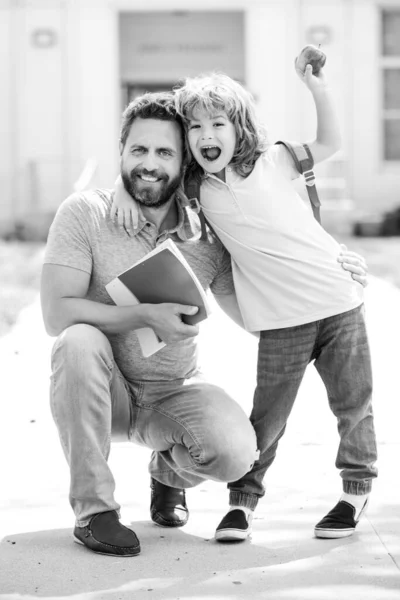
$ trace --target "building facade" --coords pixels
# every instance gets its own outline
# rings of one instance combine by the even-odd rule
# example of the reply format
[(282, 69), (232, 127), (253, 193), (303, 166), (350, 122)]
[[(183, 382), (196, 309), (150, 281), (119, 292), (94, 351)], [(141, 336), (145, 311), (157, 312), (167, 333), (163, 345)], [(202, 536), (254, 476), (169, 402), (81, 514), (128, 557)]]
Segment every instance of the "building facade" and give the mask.
[(51, 214), (68, 194), (89, 185), (111, 187), (119, 167), (118, 141), (121, 111), (129, 99), (146, 90), (169, 89), (183, 77), (211, 70), (221, 70), (244, 83), (255, 96), (259, 113), (269, 130), (270, 140), (285, 139), (308, 140), (315, 134), (315, 114), (309, 92), (296, 76), (293, 65), (295, 55), (307, 43), (320, 44), (327, 55), (326, 72), (332, 87), (342, 126), (343, 148), (334, 158), (318, 168), (322, 196), (328, 210), (345, 212), (350, 206), (358, 211), (383, 211), (400, 204), (400, 0), (168, 0), (50, 0), (0, 0), (0, 57), (0, 75), (3, 92), (0, 96), (1, 142), (0, 180), (2, 188), (0, 230), (29, 215)]

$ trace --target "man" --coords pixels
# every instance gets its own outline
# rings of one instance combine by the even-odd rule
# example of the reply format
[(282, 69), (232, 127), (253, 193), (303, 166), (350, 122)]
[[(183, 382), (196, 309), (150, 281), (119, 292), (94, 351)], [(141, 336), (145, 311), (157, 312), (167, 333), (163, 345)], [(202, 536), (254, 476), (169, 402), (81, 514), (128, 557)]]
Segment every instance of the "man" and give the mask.
[[(71, 474), (70, 501), (76, 517), (75, 539), (95, 552), (121, 556), (135, 556), (141, 551), (135, 532), (119, 523), (119, 506), (114, 499), (114, 480), (107, 463), (111, 439), (139, 443), (153, 449), (149, 469), (151, 476), (151, 518), (157, 524), (169, 527), (183, 526), (189, 518), (184, 491), (207, 479), (227, 482), (237, 480), (249, 470), (256, 457), (256, 438), (248, 418), (240, 407), (220, 388), (205, 382), (196, 365), (196, 339), (198, 327), (184, 324), (179, 315), (195, 313), (196, 307), (175, 304), (143, 305), (115, 307), (105, 289), (105, 285), (169, 236), (175, 241), (205, 289), (210, 288), (222, 308), (237, 322), (241, 322), (234, 292), (229, 256), (214, 235), (204, 239), (197, 214), (183, 206), (185, 200), (179, 188), (185, 164), (183, 126), (175, 112), (172, 93), (146, 94), (132, 102), (124, 112), (120, 140), (121, 174), (125, 187), (141, 207), (139, 226), (131, 236), (124, 228), (115, 227), (110, 217), (112, 191), (98, 190), (71, 196), (61, 205), (49, 233), (41, 286), (42, 311), (47, 332), (57, 337), (52, 355), (51, 407)], [(143, 359), (134, 330), (149, 325), (167, 345), (155, 355)], [(363, 266), (346, 264), (362, 282), (364, 278)]]
[[(201, 239), (198, 216), (183, 205), (180, 187), (184, 163), (183, 127), (175, 112), (171, 93), (146, 94), (131, 103), (124, 113), (120, 140), (121, 174), (126, 187), (141, 206), (141, 220), (134, 235), (114, 225), (109, 215), (112, 202), (112, 191), (98, 190), (71, 196), (60, 207), (50, 230), (44, 263), (41, 288), (42, 310), (47, 333), (57, 337), (52, 354), (51, 406), (71, 475), (70, 502), (76, 516), (75, 539), (95, 552), (112, 555), (133, 556), (140, 552), (140, 544), (134, 532), (119, 522), (119, 506), (114, 499), (114, 480), (107, 462), (111, 440), (136, 442), (154, 450), (149, 467), (151, 478), (151, 518), (157, 524), (171, 527), (184, 525), (189, 517), (184, 490), (208, 479), (227, 482), (236, 480), (248, 471), (257, 456), (255, 434), (246, 414), (222, 389), (205, 381), (196, 366), (196, 338), (199, 327), (183, 324), (180, 315), (196, 313), (196, 307), (168, 303), (155, 305), (114, 306), (106, 291), (106, 284), (169, 236), (175, 241), (204, 287), (211, 289), (220, 305), (233, 313), (237, 308), (232, 279), (229, 256), (216, 238)], [(146, 359), (142, 357), (134, 329), (150, 326), (167, 345), (161, 351)]]

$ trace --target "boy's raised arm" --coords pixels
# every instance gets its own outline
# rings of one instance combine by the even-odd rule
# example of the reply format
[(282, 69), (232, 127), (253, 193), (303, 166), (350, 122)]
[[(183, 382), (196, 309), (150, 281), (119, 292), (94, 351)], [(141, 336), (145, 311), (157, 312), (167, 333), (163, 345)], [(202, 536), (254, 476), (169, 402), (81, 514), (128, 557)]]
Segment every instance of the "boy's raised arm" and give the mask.
[(295, 66), (297, 74), (310, 91), (313, 97), (315, 103), (317, 119), (317, 125), (316, 138), (308, 144), (314, 159), (315, 163), (320, 162), (328, 158), (340, 149), (341, 145), (341, 138), (339, 122), (332, 96), (323, 68), (321, 66), (313, 75), (313, 67), (311, 63), (305, 64), (304, 56), (302, 51), (295, 61)]

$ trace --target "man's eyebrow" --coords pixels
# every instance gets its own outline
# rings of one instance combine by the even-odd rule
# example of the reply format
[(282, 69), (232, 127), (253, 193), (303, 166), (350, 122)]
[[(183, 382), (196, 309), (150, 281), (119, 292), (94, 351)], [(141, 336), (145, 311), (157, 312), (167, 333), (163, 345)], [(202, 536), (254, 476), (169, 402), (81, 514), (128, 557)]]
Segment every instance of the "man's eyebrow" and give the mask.
[(131, 143), (133, 144), (130, 144), (129, 148), (132, 149), (146, 149), (146, 147), (144, 145), (135, 143)]

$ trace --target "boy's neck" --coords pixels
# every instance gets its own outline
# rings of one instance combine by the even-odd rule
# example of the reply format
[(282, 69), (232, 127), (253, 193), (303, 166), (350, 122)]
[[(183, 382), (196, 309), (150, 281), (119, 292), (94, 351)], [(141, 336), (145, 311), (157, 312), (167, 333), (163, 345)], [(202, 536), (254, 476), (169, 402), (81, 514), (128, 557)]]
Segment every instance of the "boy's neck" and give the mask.
[(218, 178), (225, 183), (226, 181), (226, 177), (225, 172), (226, 172), (225, 168), (220, 171), (221, 172), (215, 173), (214, 172), (214, 176)]

